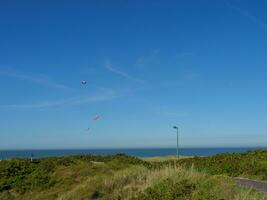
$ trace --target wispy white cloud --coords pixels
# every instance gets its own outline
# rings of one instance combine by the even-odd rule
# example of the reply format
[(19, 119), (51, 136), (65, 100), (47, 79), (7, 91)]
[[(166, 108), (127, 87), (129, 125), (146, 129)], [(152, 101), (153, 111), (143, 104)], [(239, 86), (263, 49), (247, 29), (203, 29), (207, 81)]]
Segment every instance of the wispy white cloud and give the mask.
[(105, 65), (105, 68), (111, 72), (127, 79), (133, 81), (140, 83), (144, 83), (144, 81), (140, 79), (134, 77), (125, 72), (122, 71), (114, 68), (114, 66), (113, 68), (108, 60)]
[(154, 49), (150, 54), (141, 56), (138, 58), (135, 64), (135, 66), (140, 67), (138, 68), (143, 68), (150, 67), (150, 66), (155, 64), (157, 61), (159, 56), (160, 50), (158, 49)]
[(252, 22), (262, 29), (267, 32), (267, 23), (262, 20), (249, 12), (246, 10), (240, 7), (236, 6), (232, 4), (227, 1), (225, 1), (226, 5), (230, 8), (236, 11), (240, 14), (246, 17), (247, 18)]
[(54, 108), (66, 106), (75, 106), (92, 103), (110, 100), (118, 96), (117, 92), (111, 89), (108, 89), (104, 88), (99, 92), (90, 96), (76, 97), (66, 99), (51, 101), (27, 104), (16, 104), (4, 105), (0, 105), (0, 110), (16, 110), (33, 109), (37, 109)]
[(71, 88), (67, 86), (56, 82), (43, 75), (32, 74), (19, 71), (15, 70), (0, 70), (0, 76), (5, 76), (14, 78), (27, 80), (43, 86), (51, 88), (58, 89), (66, 90), (71, 89)]

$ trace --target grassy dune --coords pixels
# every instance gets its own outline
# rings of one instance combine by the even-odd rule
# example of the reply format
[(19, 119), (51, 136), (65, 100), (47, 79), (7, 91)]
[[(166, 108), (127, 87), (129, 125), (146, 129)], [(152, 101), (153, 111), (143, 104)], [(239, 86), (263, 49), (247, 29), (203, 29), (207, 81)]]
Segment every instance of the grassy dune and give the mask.
[[(26, 199), (46, 200), (55, 199), (67, 200), (74, 199), (102, 199), (111, 200), (115, 199), (150, 200), (194, 199), (198, 200), (215, 199), (232, 199), (236, 200), (251, 199), (267, 199), (265, 194), (253, 190), (239, 187), (226, 173), (220, 174), (216, 174), (212, 171), (209, 173), (207, 167), (200, 171), (199, 166), (207, 166), (202, 163), (196, 167), (196, 158), (192, 158), (177, 160), (169, 160), (164, 159), (164, 161), (154, 160), (146, 161), (136, 158), (129, 157), (125, 155), (118, 155), (114, 156), (72, 156), (68, 157), (39, 159), (32, 162), (25, 159), (19, 159), (3, 161), (0, 162), (0, 199)], [(264, 159), (266, 152), (261, 152), (256, 154)], [(233, 154), (225, 154), (224, 157), (231, 156)], [(250, 171), (251, 175), (256, 172)], [(246, 162), (252, 162), (247, 160)]]
[[(257, 151), (252, 151), (245, 153), (231, 153), (219, 154), (214, 156), (204, 157), (194, 157), (185, 159), (181, 159), (177, 161), (175, 161), (177, 165), (183, 166), (183, 167), (187, 168), (192, 166), (196, 169), (205, 173), (213, 175), (218, 175), (218, 174), (231, 176), (234, 177), (240, 176), (243, 177), (267, 181), (267, 150), (259, 150)], [(167, 165), (172, 163), (172, 161), (164, 161), (159, 164), (163, 165)]]

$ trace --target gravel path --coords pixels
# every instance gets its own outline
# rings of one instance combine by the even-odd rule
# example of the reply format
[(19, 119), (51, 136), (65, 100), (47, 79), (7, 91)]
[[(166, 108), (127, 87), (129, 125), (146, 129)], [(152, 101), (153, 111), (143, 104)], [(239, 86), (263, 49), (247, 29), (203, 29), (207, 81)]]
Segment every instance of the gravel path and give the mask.
[(240, 185), (254, 188), (264, 192), (267, 192), (267, 182), (265, 182), (253, 180), (242, 178), (237, 177), (235, 178), (234, 178)]

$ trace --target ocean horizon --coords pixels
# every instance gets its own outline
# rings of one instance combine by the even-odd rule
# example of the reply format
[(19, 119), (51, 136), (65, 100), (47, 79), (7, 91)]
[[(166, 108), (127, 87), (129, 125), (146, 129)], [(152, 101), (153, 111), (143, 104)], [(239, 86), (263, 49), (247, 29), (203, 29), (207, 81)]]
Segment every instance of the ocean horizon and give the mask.
[[(148, 157), (163, 156), (176, 155), (176, 148), (108, 148), (104, 149), (44, 149), (36, 150), (38, 149), (12, 150), (0, 150), (0, 160), (16, 158), (29, 158), (32, 156), (36, 158), (54, 157), (76, 155), (112, 155), (121, 153), (126, 154), (130, 156), (141, 157)], [(217, 154), (222, 153), (232, 153), (236, 152), (237, 153), (251, 151), (261, 149), (267, 149), (267, 147), (209, 147), (198, 147), (194, 148), (179, 148), (179, 155), (184, 156), (208, 156)]]

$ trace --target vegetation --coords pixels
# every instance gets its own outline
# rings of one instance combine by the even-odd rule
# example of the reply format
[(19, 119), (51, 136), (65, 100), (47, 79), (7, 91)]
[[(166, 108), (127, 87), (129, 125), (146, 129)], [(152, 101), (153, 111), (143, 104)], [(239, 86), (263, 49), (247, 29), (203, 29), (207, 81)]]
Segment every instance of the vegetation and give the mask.
[(175, 171), (177, 172), (171, 176), (166, 177), (162, 180), (157, 182), (151, 187), (149, 187), (142, 192), (134, 199), (143, 200), (174, 200), (172, 199), (181, 200), (209, 200), (214, 199), (223, 200), (234, 199), (238, 200), (249, 199), (262, 199), (267, 198), (262, 194), (258, 193), (254, 191), (250, 191), (243, 188), (238, 187), (234, 181), (228, 177), (218, 175), (212, 176), (202, 173), (197, 172), (193, 169), (187, 170), (181, 168)]
[(186, 158), (190, 158), (191, 157), (192, 159), (192, 156), (179, 156), (179, 157), (178, 159), (176, 155), (171, 155), (173, 156), (160, 156), (150, 157), (146, 157), (142, 158), (142, 160), (152, 162), (161, 162), (166, 161), (177, 160)]
[[(77, 199), (99, 199), (116, 200), (121, 199), (142, 200), (196, 199), (200, 200), (213, 199), (267, 199), (262, 193), (249, 189), (239, 187), (228, 175), (242, 175), (258, 177), (263, 180), (267, 172), (265, 167), (267, 151), (257, 151), (244, 154), (223, 154), (210, 157), (190, 158), (175, 160), (176, 159), (161, 161), (157, 160), (147, 161), (122, 154), (111, 156), (70, 156), (66, 157), (37, 159), (32, 162), (27, 159), (20, 159), (4, 160), (0, 162), (0, 199), (6, 200), (19, 199), (35, 199), (41, 200), (60, 199), (64, 200)], [(237, 170), (238, 166), (244, 166), (245, 167)], [(250, 165), (251, 161), (255, 164)], [(254, 170), (251, 168), (257, 166)]]
[[(184, 159), (180, 159), (176, 161), (176, 165), (180, 165), (186, 168), (193, 166), (196, 169), (203, 172), (208, 173), (212, 175), (227, 175), (233, 177), (238, 177), (238, 176), (256, 179), (261, 180), (267, 180), (267, 151), (261, 150), (252, 151), (245, 153), (230, 153), (220, 154), (208, 157), (195, 157)], [(172, 163), (172, 161), (166, 161), (158, 163), (160, 165), (167, 165)]]

